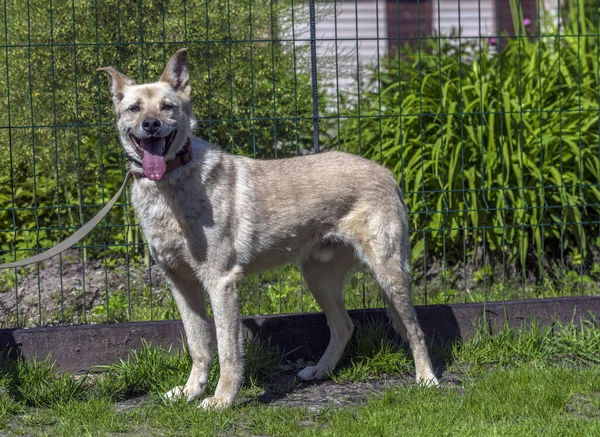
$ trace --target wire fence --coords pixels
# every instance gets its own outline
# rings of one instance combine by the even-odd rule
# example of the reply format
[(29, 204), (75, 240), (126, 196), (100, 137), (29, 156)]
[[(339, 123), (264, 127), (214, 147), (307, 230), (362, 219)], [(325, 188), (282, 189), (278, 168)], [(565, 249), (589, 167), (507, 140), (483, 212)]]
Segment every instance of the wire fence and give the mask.
[[(95, 69), (110, 64), (139, 82), (157, 79), (169, 56), (182, 46), (189, 49), (194, 109), (200, 122), (196, 134), (232, 153), (268, 159), (312, 153), (335, 149), (355, 153), (382, 163), (395, 173), (410, 209), (414, 302), (425, 304), (596, 294), (599, 280), (600, 206), (600, 31), (599, 0), (394, 0), (317, 1), (311, 21), (310, 1), (284, 0), (139, 1), (125, 0), (4, 0), (0, 8), (0, 261), (7, 262), (31, 256), (63, 240), (98, 211), (116, 191), (128, 170), (116, 133), (107, 81)], [(126, 194), (100, 226), (77, 246), (42, 265), (0, 272), (0, 327), (169, 319), (179, 317), (161, 272), (154, 266)], [(261, 314), (318, 310), (296, 266), (287, 266), (242, 280), (240, 287), (243, 314)], [(360, 269), (346, 284), (345, 295), (348, 308), (382, 307), (377, 285), (368, 272)]]

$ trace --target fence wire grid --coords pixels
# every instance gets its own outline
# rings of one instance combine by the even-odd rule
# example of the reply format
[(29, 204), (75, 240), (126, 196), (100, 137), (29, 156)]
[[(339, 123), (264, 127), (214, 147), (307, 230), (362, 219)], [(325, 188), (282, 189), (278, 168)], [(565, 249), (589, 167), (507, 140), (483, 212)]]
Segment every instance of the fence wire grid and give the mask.
[[(314, 22), (309, 11), (313, 1), (284, 0), (138, 1), (128, 0), (4, 0), (0, 7), (0, 261), (7, 262), (34, 255), (60, 242), (89, 219), (114, 195), (128, 168), (117, 139), (108, 82), (96, 69), (111, 64), (138, 82), (157, 80), (171, 54), (181, 47), (188, 47), (194, 109), (200, 122), (196, 134), (232, 153), (266, 159), (342, 149), (381, 163), (394, 172), (410, 209), (414, 301), (416, 305), (596, 294), (600, 277), (600, 117), (600, 0), (355, 0), (314, 2)], [(126, 194), (97, 229), (72, 249), (40, 265), (0, 272), (0, 327), (16, 327), (168, 319), (179, 317), (162, 274), (152, 261)], [(243, 314), (265, 314), (319, 310), (295, 265), (243, 279), (239, 287)], [(348, 308), (382, 307), (377, 285), (367, 270), (358, 270), (344, 286)]]

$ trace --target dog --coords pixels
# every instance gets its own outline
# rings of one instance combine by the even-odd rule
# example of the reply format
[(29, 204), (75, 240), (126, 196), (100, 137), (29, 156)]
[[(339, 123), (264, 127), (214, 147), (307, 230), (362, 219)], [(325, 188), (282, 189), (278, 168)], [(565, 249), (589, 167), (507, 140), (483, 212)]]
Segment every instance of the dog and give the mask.
[[(164, 395), (168, 399), (183, 397), (190, 401), (202, 397), (209, 377), (216, 335), (220, 375), (214, 395), (200, 402), (203, 408), (231, 407), (243, 379), (243, 339), (236, 283), (244, 276), (292, 262), (299, 262), (306, 284), (325, 314), (330, 332), (330, 342), (318, 363), (299, 372), (298, 377), (305, 381), (322, 378), (338, 364), (355, 327), (344, 306), (342, 291), (346, 276), (359, 261), (370, 268), (381, 287), (393, 326), (409, 344), (415, 361), (417, 383), (437, 385), (424, 337), (410, 299), (410, 253), (407, 208), (392, 173), (379, 164), (354, 155), (335, 151), (284, 159), (258, 160), (227, 154), (203, 140), (192, 136), (196, 122), (191, 107), (191, 90), (186, 49), (181, 49), (171, 57), (158, 81), (140, 85), (112, 67), (99, 68), (111, 76), (111, 88), (118, 133), (134, 177), (131, 194), (132, 202), (153, 258), (166, 274), (182, 319), (193, 367), (185, 385), (175, 387)], [(210, 299), (215, 321), (206, 316), (206, 295)]]

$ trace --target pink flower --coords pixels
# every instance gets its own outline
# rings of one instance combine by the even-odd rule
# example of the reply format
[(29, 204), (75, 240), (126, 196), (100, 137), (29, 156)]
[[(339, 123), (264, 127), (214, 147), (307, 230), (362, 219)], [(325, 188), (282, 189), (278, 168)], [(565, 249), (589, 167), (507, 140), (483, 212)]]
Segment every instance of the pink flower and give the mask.
[(494, 37), (490, 37), (489, 40), (489, 44), (493, 46), (494, 45), (496, 45), (496, 38)]
[(532, 20), (528, 18), (524, 18), (523, 22), (524, 26), (530, 26), (528, 25), (532, 24)]

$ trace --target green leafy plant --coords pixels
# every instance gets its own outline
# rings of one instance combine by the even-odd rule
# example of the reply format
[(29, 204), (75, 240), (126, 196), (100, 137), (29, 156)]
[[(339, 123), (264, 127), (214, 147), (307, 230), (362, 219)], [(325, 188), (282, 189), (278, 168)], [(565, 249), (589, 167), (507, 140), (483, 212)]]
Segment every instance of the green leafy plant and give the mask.
[(420, 42), (420, 50), (407, 46), (398, 58), (386, 60), (381, 68), (368, 76), (371, 81), (347, 113), (355, 116), (359, 104), (361, 118), (350, 117), (343, 127), (341, 145), (345, 150), (362, 153), (366, 157), (381, 162), (393, 171), (404, 190), (412, 221), (413, 262), (442, 260), (449, 265), (464, 261), (481, 263), (481, 247), (485, 247), (489, 263), (507, 263), (542, 272), (544, 259), (554, 259), (562, 252), (572, 267), (581, 266), (590, 256), (589, 237), (598, 233), (597, 217), (600, 212), (598, 137), (598, 57), (597, 24), (582, 14), (579, 2), (570, 5), (562, 36), (549, 16), (542, 19), (540, 37), (508, 39), (505, 49), (499, 52), (484, 40), (462, 42), (460, 47), (445, 37)]
[(84, 399), (86, 395), (87, 381), (85, 377), (77, 378), (70, 374), (60, 374), (49, 356), (43, 360), (33, 359), (27, 361), (23, 360), (12, 361), (8, 358), (1, 358), (2, 369), (0, 373), (0, 378), (2, 385), (13, 398), (29, 406), (48, 407), (61, 402)]

